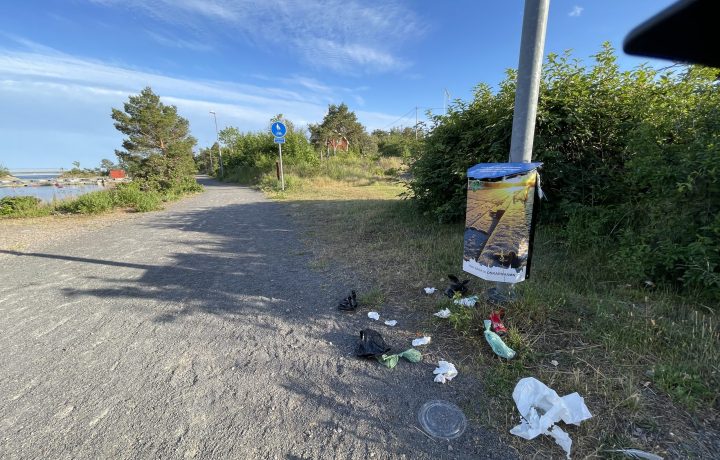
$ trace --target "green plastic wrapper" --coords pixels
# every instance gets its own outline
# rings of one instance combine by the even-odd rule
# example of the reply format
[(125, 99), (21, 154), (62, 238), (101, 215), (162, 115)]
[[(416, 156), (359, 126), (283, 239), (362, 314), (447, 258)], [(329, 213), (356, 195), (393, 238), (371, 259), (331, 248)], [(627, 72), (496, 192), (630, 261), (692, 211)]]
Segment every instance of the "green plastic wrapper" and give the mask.
[(485, 331), (484, 332), (485, 337), (495, 354), (501, 357), (509, 360), (513, 358), (516, 354), (516, 352), (506, 345), (500, 337), (494, 332), (490, 330), (491, 326), (491, 320), (484, 320)]
[(422, 360), (422, 354), (417, 350), (412, 348), (398, 354), (386, 355), (384, 354), (376, 359), (380, 362), (380, 363), (391, 369), (395, 367), (398, 363), (400, 357), (401, 357), (412, 363), (416, 363)]

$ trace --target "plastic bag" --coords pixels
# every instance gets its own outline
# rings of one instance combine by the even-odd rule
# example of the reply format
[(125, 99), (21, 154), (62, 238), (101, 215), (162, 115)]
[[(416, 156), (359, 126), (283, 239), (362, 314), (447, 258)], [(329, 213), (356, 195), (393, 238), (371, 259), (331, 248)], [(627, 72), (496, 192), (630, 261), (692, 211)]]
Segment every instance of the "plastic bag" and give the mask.
[(378, 357), (390, 351), (391, 347), (386, 344), (382, 336), (377, 331), (370, 329), (365, 329), (360, 331), (360, 339), (357, 345), (356, 355), (360, 357)]
[(516, 354), (516, 352), (506, 345), (500, 337), (495, 333), (490, 330), (491, 324), (491, 320), (484, 320), (485, 329), (484, 333), (487, 341), (491, 347), (494, 352), (499, 356), (508, 360), (513, 358)]
[(521, 424), (511, 429), (510, 433), (530, 440), (541, 434), (552, 436), (555, 440), (565, 451), (569, 460), (572, 441), (568, 434), (555, 424), (561, 420), (566, 423), (578, 425), (583, 421), (592, 417), (582, 397), (577, 393), (573, 393), (560, 398), (556, 392), (535, 378), (529, 377), (519, 380), (513, 392), (513, 398), (522, 417)]
[(395, 367), (401, 357), (409, 361), (409, 362), (416, 363), (422, 360), (422, 354), (417, 350), (412, 348), (398, 354), (388, 355), (383, 354), (382, 356), (376, 358), (380, 363), (391, 369)]
[(433, 381), (439, 383), (444, 383), (448, 382), (458, 375), (458, 372), (456, 368), (452, 363), (445, 361), (438, 361), (438, 367), (432, 372), (436, 375)]

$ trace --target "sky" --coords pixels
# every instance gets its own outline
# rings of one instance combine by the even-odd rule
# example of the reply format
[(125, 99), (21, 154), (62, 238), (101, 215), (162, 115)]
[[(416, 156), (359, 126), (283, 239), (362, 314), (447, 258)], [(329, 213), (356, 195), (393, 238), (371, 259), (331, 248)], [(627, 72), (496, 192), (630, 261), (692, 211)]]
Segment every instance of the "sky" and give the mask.
[[(346, 103), (368, 130), (415, 125), (415, 106), (421, 122), (427, 110), (442, 113), (446, 89), (452, 99), (470, 100), (474, 86), (482, 82), (497, 86), (508, 68), (517, 68), (523, 9), (523, 0), (324, 0), (29, 0), (0, 2), (0, 164), (13, 168), (71, 168), (73, 160), (92, 169), (104, 158), (115, 160), (114, 150), (121, 147), (122, 135), (114, 129), (110, 114), (113, 107), (120, 109), (129, 96), (150, 85), (166, 104), (177, 105), (179, 114), (187, 119), (200, 148), (215, 141), (215, 126), (210, 111), (216, 111), (219, 129), (232, 125), (245, 132), (267, 129), (269, 119), (280, 112), (297, 126), (321, 121), (329, 104)], [(668, 0), (551, 0), (545, 52), (561, 53), (571, 48), (574, 56), (589, 61), (605, 40), (617, 47), (621, 67), (630, 68), (645, 62), (660, 68), (668, 63), (631, 57), (621, 53), (622, 40), (632, 28), (673, 2)]]

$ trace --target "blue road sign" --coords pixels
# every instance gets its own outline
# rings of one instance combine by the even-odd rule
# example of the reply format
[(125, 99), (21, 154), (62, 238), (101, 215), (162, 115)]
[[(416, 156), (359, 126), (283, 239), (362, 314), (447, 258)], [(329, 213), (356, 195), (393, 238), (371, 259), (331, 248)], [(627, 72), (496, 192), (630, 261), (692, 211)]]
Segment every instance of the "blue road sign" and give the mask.
[(285, 138), (283, 137), (275, 137), (274, 140), (275, 144), (276, 143), (282, 144), (285, 143)]
[(284, 123), (277, 121), (272, 124), (271, 130), (273, 134), (276, 138), (282, 138), (286, 135), (287, 129)]

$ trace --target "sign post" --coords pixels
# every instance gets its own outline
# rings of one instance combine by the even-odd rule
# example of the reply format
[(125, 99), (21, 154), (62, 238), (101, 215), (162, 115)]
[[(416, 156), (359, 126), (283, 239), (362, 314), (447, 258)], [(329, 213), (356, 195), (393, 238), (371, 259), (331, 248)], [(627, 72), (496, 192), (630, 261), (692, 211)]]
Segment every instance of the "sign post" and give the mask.
[(285, 124), (279, 121), (272, 122), (271, 131), (275, 137), (274, 142), (278, 144), (279, 152), (280, 177), (281, 183), (281, 188), (284, 192), (284, 175), (282, 157), (282, 144), (285, 143), (285, 137), (287, 130)]

